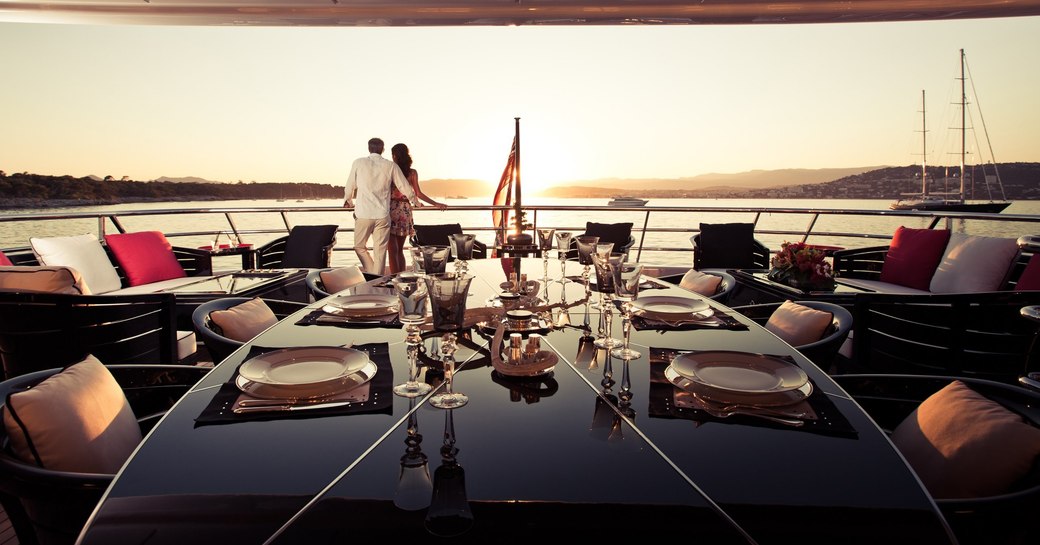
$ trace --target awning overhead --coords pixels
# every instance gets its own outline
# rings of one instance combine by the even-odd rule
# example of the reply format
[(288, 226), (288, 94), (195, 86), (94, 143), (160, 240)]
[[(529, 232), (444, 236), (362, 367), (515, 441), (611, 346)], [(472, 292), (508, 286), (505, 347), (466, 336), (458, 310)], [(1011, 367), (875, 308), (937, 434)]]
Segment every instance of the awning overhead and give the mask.
[(736, 0), (648, 0), (585, 1), (581, 0), (459, 0), (448, 2), (413, 0), (70, 0), (61, 1), (0, 0), (0, 22), (28, 22), (116, 24), (287, 26), (483, 26), (531, 25), (720, 24), (782, 24), (899, 21), (1028, 16), (1040, 15), (1040, 0), (800, 0), (796, 1)]

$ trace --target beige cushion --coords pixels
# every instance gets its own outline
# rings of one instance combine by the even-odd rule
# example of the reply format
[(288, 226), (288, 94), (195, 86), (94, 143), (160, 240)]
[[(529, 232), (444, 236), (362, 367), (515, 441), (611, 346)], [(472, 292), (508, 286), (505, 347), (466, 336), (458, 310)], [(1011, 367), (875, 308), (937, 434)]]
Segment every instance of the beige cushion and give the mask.
[(69, 267), (39, 266), (9, 266), (0, 268), (0, 290), (7, 291), (55, 293), (64, 294), (91, 294), (90, 290), (80, 274), (76, 269)]
[(365, 282), (366, 280), (360, 268), (356, 266), (333, 269), (320, 272), (319, 276), (326, 292), (331, 293), (335, 293)]
[(115, 269), (97, 238), (89, 233), (85, 235), (42, 238), (30, 237), (30, 243), (40, 264), (50, 266), (67, 266), (78, 270), (94, 294), (101, 294), (121, 288), (121, 282)]
[(931, 494), (937, 498), (985, 497), (1006, 492), (1014, 482), (1026, 475), (1040, 452), (1040, 430), (1027, 423), (1018, 415), (977, 393), (959, 381), (955, 381), (928, 398), (894, 430), (892, 440), (914, 469)]
[(218, 310), (210, 312), (210, 318), (222, 331), (224, 337), (241, 342), (247, 342), (278, 322), (277, 318), (271, 309), (258, 297), (225, 310)]
[(4, 412), (4, 422), (14, 453), (23, 460), (53, 470), (90, 473), (115, 474), (143, 438), (139, 425), (123, 392), (107, 368), (91, 355), (83, 360), (50, 377), (31, 389), (9, 394)]
[(770, 331), (794, 347), (810, 344), (821, 339), (833, 321), (833, 314), (829, 312), (810, 308), (787, 300), (772, 313), (765, 326)]
[(1011, 266), (1012, 260), (1016, 257), (1018, 249), (1016, 239), (994, 237), (976, 236), (954, 233), (950, 237), (946, 250), (938, 267), (932, 277), (929, 290), (934, 293), (956, 293), (998, 291), (1001, 287), (1001, 283)]
[(691, 269), (684, 275), (679, 284), (683, 288), (708, 297), (715, 295), (722, 281), (722, 277), (706, 273)]

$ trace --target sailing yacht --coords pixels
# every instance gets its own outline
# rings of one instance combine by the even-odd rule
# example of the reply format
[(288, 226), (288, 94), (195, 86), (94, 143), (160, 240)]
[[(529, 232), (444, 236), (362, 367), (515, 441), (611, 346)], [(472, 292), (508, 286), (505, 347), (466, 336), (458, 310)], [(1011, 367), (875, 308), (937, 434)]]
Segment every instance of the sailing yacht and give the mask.
[[(1002, 201), (991, 200), (987, 202), (966, 202), (966, 192), (965, 160), (966, 154), (967, 104), (965, 68), (965, 54), (963, 49), (960, 49), (960, 76), (961, 88), (960, 119), (961, 142), (959, 172), (960, 187), (958, 192), (946, 193), (930, 193), (928, 186), (926, 134), (925, 91), (922, 89), (922, 164), (920, 193), (904, 194), (912, 198), (898, 200), (890, 205), (891, 210), (918, 210), (997, 213), (1001, 212), (1011, 204), (1003, 195), (1003, 188), (996, 170), (994, 178), (1000, 190)], [(984, 175), (988, 191), (989, 176)]]

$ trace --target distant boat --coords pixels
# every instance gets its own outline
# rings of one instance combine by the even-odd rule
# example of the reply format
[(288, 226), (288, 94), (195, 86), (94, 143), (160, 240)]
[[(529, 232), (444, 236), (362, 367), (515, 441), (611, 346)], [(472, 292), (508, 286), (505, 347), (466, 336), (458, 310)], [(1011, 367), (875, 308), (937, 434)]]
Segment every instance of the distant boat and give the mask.
[(617, 196), (608, 202), (608, 206), (627, 207), (645, 206), (649, 200), (628, 196)]
[(1003, 200), (984, 202), (966, 202), (965, 158), (966, 154), (967, 104), (964, 49), (960, 49), (961, 115), (960, 129), (961, 133), (961, 143), (959, 173), (960, 187), (958, 192), (942, 193), (929, 193), (926, 154), (927, 155), (925, 117), (925, 93), (922, 89), (922, 158), (921, 189), (920, 193), (906, 194), (911, 198), (900, 199), (890, 205), (891, 210), (901, 210), (999, 213), (1011, 204), (1004, 196), (1003, 187), (995, 164), (992, 178), (982, 170), (988, 192), (991, 179), (998, 185)]

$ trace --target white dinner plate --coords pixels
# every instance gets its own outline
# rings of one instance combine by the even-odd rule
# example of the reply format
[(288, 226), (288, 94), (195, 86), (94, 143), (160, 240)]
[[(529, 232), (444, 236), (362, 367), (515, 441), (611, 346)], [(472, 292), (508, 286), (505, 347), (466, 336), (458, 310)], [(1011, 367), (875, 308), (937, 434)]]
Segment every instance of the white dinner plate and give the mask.
[(800, 367), (784, 359), (766, 355), (746, 352), (718, 350), (720, 351), (703, 351), (681, 354), (672, 360), (671, 367), (679, 374), (693, 381), (710, 388), (746, 394), (765, 394), (795, 390), (801, 387), (808, 382), (808, 376)]
[(362, 368), (369, 360), (367, 353), (355, 349), (343, 347), (292, 347), (268, 352), (249, 359), (240, 366), (239, 375), (251, 382), (287, 388), (301, 387), (307, 388), (333, 382)]
[(327, 313), (347, 317), (365, 317), (384, 316), (398, 312), (399, 304), (397, 296), (373, 294), (356, 294), (332, 297), (325, 305), (322, 310)]
[(727, 405), (738, 405), (750, 407), (767, 407), (792, 405), (807, 399), (813, 391), (812, 383), (807, 381), (800, 388), (789, 390), (765, 393), (757, 393), (753, 394), (717, 389), (705, 386), (678, 373), (671, 365), (665, 369), (664, 375), (673, 385), (709, 401)]
[(709, 317), (713, 314), (712, 308), (703, 300), (690, 298), (667, 296), (651, 296), (649, 297), (640, 297), (632, 301), (633, 314), (646, 318), (668, 320), (702, 319)]
[(236, 386), (245, 393), (255, 398), (287, 400), (311, 400), (332, 397), (354, 389), (367, 383), (374, 377), (377, 371), (377, 365), (369, 360), (360, 368), (353, 372), (319, 384), (299, 385), (289, 387), (285, 386), (250, 381), (239, 374), (236, 378)]

